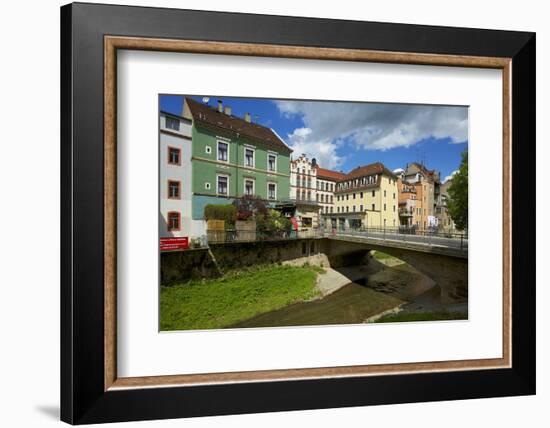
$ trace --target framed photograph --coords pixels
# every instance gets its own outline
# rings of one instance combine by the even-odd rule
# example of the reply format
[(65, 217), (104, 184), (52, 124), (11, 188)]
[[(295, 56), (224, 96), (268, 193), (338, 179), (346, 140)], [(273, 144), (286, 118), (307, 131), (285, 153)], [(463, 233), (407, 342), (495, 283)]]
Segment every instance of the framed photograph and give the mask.
[(76, 424), (535, 394), (535, 39), (533, 33), (75, 3), (61, 8), (62, 249), (61, 318), (61, 420)]

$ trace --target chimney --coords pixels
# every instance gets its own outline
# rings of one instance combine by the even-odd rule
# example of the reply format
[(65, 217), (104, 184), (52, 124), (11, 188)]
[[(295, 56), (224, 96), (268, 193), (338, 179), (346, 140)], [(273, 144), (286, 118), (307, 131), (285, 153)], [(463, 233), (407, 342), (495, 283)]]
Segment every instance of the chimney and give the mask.
[(230, 106), (225, 106), (224, 109), (224, 113), (229, 116), (231, 116), (232, 111)]
[(217, 103), (218, 101), (218, 106), (217, 108), (218, 112), (222, 113), (223, 111), (223, 105), (222, 100), (219, 100), (218, 98)]
[(251, 116), (249, 112), (247, 112), (246, 114), (245, 112), (244, 120), (249, 123), (251, 123)]

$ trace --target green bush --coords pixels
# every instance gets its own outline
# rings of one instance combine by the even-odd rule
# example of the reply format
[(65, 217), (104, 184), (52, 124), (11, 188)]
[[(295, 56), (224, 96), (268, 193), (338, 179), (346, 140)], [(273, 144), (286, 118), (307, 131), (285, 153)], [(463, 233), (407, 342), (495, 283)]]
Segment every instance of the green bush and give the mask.
[(257, 225), (257, 229), (261, 231), (276, 232), (289, 231), (291, 227), (291, 221), (285, 217), (277, 210), (269, 209), (265, 215), (260, 214), (256, 216)]
[(237, 208), (233, 205), (209, 204), (205, 206), (204, 212), (204, 216), (206, 220), (224, 220), (227, 227), (235, 224), (236, 217), (237, 213)]

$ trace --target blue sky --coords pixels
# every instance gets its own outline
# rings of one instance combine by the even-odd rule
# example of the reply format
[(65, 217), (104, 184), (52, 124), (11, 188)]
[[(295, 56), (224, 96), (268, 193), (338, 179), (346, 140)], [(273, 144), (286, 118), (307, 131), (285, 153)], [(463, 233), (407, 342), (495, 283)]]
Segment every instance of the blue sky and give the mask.
[[(440, 171), (442, 180), (459, 167), (462, 152), (467, 149), (468, 121), (468, 107), (455, 106), (411, 105), (399, 104), (277, 100), (209, 96), (209, 105), (216, 106), (218, 98), (231, 107), (233, 115), (243, 117), (246, 112), (250, 113), (254, 121), (271, 128), (294, 150), (294, 157), (304, 152), (310, 157), (316, 157), (322, 167), (347, 172), (358, 166), (380, 161), (390, 169), (403, 168), (410, 162), (423, 161), (428, 168)], [(183, 96), (161, 95), (160, 100), (161, 110), (181, 115)], [(201, 103), (204, 96), (192, 96)]]

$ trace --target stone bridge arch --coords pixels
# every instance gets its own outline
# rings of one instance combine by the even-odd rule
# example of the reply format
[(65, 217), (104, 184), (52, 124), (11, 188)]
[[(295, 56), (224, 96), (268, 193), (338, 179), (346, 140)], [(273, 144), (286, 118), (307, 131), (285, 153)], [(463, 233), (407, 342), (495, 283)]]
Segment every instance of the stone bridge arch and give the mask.
[(429, 248), (409, 248), (387, 245), (383, 243), (369, 242), (359, 242), (342, 238), (329, 238), (327, 244), (326, 253), (330, 261), (336, 265), (342, 265), (343, 261), (347, 259), (352, 263), (357, 263), (361, 257), (365, 257), (370, 250), (375, 250), (383, 252), (402, 260), (431, 279), (439, 286), (441, 293), (441, 303), (452, 303), (458, 300), (465, 300), (468, 295), (468, 262), (467, 253), (449, 252), (445, 254), (445, 250)]

